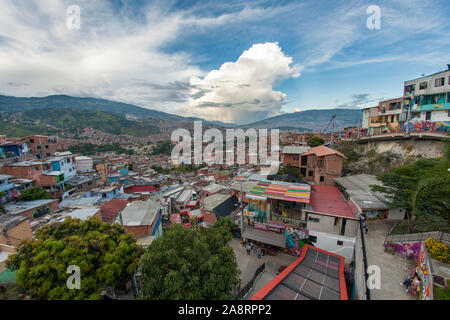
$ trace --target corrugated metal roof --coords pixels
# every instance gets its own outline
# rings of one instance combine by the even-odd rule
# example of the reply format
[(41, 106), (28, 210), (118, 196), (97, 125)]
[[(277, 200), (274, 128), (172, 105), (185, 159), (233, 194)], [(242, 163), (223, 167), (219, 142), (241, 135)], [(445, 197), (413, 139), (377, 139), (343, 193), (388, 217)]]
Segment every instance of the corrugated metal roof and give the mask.
[(337, 178), (334, 179), (335, 182), (342, 187), (349, 196), (356, 204), (356, 205), (362, 209), (388, 209), (389, 205), (384, 201), (387, 201), (386, 196), (381, 193), (372, 191), (370, 187), (372, 185), (383, 185), (374, 175), (361, 174), (359, 175), (349, 176)]

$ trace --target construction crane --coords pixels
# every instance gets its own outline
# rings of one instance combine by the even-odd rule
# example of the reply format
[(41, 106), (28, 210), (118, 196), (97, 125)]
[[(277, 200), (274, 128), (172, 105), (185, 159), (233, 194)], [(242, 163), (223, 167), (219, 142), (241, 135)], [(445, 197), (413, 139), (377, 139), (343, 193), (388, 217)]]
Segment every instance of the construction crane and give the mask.
[(335, 113), (333, 116), (332, 114), (332, 117), (330, 121), (325, 129), (321, 134), (322, 137), (323, 135), (326, 131), (330, 125), (334, 120), (336, 117)]

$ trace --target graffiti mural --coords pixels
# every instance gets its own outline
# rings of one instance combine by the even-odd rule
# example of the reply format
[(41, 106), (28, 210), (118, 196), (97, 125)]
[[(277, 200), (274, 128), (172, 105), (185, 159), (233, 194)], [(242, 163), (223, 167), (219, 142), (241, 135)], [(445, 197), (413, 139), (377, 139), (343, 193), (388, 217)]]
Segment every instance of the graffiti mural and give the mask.
[(388, 243), (390, 244), (384, 243), (384, 247), (390, 246), (395, 248), (395, 252), (400, 253), (404, 255), (408, 255), (415, 258), (416, 259), (418, 259), (422, 245), (420, 242), (414, 242), (410, 243)]
[(404, 123), (400, 131), (402, 132), (406, 132), (407, 125), (410, 127), (408, 128), (410, 132), (421, 132), (426, 131), (431, 132), (435, 132), (450, 133), (450, 121), (433, 121), (423, 120), (421, 121), (409, 121), (408, 123)]
[(428, 265), (428, 257), (426, 252), (426, 248), (424, 244), (421, 244), (421, 246), (418, 258), (417, 265), (417, 271), (419, 275), (421, 278), (422, 300), (431, 300), (430, 291), (432, 288), (431, 280), (432, 274), (431, 276), (430, 271)]
[(47, 205), (34, 209), (32, 212), (32, 218), (35, 219), (43, 216), (51, 212), (51, 208)]

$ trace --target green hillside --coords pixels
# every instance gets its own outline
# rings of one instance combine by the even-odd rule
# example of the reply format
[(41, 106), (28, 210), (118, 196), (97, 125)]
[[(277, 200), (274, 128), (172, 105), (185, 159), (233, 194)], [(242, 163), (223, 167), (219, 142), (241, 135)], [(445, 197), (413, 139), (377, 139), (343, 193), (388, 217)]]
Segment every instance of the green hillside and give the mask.
[(132, 120), (128, 120), (119, 116), (96, 110), (83, 110), (72, 108), (48, 108), (46, 109), (36, 109), (23, 112), (21, 119), (27, 121), (34, 121), (39, 120), (41, 124), (51, 125), (61, 129), (72, 131), (77, 129), (92, 128), (116, 135), (126, 134), (138, 137), (143, 137), (160, 132), (155, 120), (140, 120), (136, 121)]

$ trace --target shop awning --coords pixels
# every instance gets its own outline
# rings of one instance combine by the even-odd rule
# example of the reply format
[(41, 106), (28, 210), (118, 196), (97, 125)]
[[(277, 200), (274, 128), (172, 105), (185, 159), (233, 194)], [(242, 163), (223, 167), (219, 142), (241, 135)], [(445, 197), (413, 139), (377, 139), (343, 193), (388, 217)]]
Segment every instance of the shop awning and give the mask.
[(259, 230), (248, 226), (244, 228), (243, 238), (252, 240), (267, 244), (272, 245), (283, 248), (285, 248), (286, 244), (286, 236), (283, 234), (279, 234), (274, 232)]
[(309, 203), (310, 200), (311, 186), (306, 184), (292, 183), (285, 182), (279, 181), (259, 181), (258, 184), (249, 191), (246, 196), (248, 198), (259, 199), (264, 200), (268, 198), (273, 199), (289, 201), (294, 202)]

